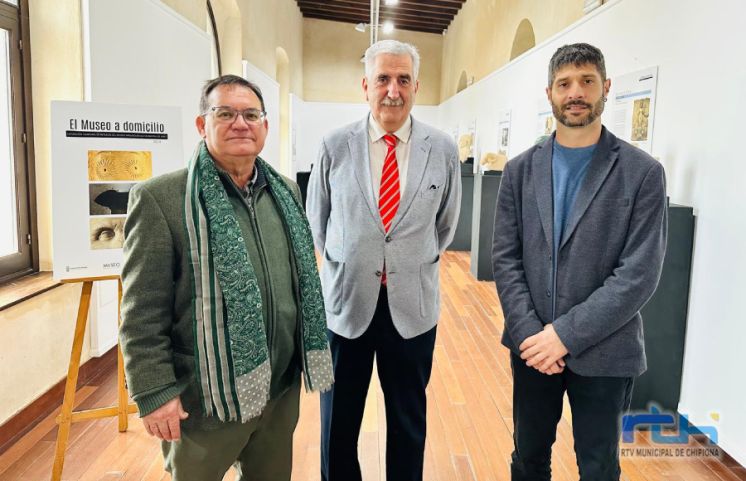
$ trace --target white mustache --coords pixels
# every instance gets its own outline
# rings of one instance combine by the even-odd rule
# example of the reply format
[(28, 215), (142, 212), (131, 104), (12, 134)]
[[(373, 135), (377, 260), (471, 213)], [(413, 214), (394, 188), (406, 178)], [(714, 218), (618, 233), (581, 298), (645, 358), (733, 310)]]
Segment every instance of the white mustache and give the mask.
[(391, 99), (387, 97), (381, 101), (381, 105), (384, 106), (403, 106), (404, 102), (402, 98), (395, 99)]

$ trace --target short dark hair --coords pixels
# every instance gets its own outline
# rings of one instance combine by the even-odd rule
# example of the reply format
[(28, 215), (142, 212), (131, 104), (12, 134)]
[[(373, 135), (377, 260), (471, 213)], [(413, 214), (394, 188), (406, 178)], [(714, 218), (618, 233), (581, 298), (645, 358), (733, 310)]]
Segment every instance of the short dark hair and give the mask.
[(578, 67), (582, 65), (590, 64), (596, 67), (603, 80), (606, 80), (606, 70), (604, 57), (600, 49), (585, 42), (562, 46), (555, 52), (550, 61), (548, 72), (548, 85), (551, 89), (556, 73), (562, 68), (571, 64)]
[(208, 99), (211, 92), (216, 88), (223, 85), (230, 86), (238, 86), (250, 89), (254, 92), (259, 99), (261, 104), (261, 109), (266, 112), (263, 96), (259, 87), (252, 82), (236, 75), (229, 74), (221, 76), (206, 82), (202, 90), (200, 101), (199, 110), (201, 115), (205, 115), (210, 107)]

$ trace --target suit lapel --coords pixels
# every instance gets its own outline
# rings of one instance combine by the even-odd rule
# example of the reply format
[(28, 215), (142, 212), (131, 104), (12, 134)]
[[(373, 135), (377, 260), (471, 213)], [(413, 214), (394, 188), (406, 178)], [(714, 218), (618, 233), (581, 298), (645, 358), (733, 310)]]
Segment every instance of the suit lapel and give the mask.
[(422, 133), (419, 127), (419, 123), (412, 119), (412, 123), (410, 141), (411, 143), (408, 164), (406, 184), (399, 208), (392, 223), (391, 231), (394, 230), (406, 214), (408, 210), (419, 191), (426, 168), (428, 162), (431, 145), (426, 134)]
[(368, 121), (366, 116), (366, 119), (357, 124), (356, 128), (350, 132), (348, 139), (348, 144), (353, 165), (353, 169), (359, 187), (371, 214), (383, 234), (383, 227), (381, 222), (376, 200), (373, 191), (370, 163), (369, 150), (368, 127)]
[(579, 222), (610, 172), (618, 157), (618, 144), (615, 137), (604, 127), (597, 147), (581, 185), (567, 221), (559, 247), (561, 249), (578, 226)]
[(533, 155), (533, 187), (536, 197), (540, 220), (545, 236), (547, 244), (550, 248), (553, 244), (553, 199), (552, 176), (552, 147), (554, 139), (554, 134), (537, 149)]

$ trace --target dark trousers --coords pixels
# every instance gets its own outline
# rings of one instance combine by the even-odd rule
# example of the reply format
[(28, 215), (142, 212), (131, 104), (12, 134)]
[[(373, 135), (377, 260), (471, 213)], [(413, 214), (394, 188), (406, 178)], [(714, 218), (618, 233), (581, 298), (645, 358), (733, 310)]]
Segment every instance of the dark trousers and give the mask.
[(514, 445), (511, 467), (512, 481), (551, 481), (551, 450), (556, 437), (556, 429), (562, 413), (564, 392), (567, 391), (572, 413), (572, 425), (575, 450), (581, 481), (618, 481), (621, 473), (619, 462), (618, 449), (621, 430), (621, 416), (629, 409), (633, 383), (633, 378), (580, 376), (566, 368), (562, 374), (547, 376), (527, 365), (520, 357), (511, 352), (511, 362), (514, 382), (513, 397)]
[(361, 481), (361, 473), (357, 452), (358, 441), (366, 397), (372, 374), (374, 355), (385, 402), (387, 429), (386, 452), (386, 481), (421, 481), (422, 477), (426, 429), (426, 389), (431, 373), (436, 328), (410, 339), (402, 338), (393, 325), (389, 308), (386, 288), (382, 287), (371, 325), (361, 337), (349, 340), (328, 330), (328, 335), (334, 367), (335, 382), (331, 390), (321, 395), (321, 475), (323, 481)]

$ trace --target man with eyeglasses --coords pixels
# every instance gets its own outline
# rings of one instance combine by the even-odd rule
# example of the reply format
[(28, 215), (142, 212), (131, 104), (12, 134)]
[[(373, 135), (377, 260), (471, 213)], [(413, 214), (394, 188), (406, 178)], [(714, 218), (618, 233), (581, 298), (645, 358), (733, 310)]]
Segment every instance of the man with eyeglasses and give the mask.
[(130, 209), (125, 228), (121, 341), (129, 390), (139, 409), (146, 431), (162, 440), (165, 467), (175, 481), (220, 481), (233, 464), (241, 481), (290, 481), (292, 461), (292, 435), (298, 420), (301, 371), (307, 390), (328, 390), (333, 380), (323, 305), (310, 228), (304, 214), (297, 185), (274, 170), (260, 155), (269, 129), (260, 88), (240, 77), (228, 75), (209, 81), (203, 89), (196, 126), (202, 138), (187, 168), (136, 185), (130, 193)]
[(317, 248), (324, 256), (322, 277), (336, 381), (333, 389), (321, 396), (321, 481), (361, 481), (357, 444), (374, 358), (385, 400), (387, 429), (386, 452), (386, 481), (422, 481), (426, 428), (426, 388), (430, 377), (439, 311), (439, 258), (453, 237), (460, 206), (460, 167), (456, 145), (446, 134), (413, 118), (410, 114), (418, 87), (419, 54), (414, 46), (394, 40), (383, 40), (372, 45), (365, 53), (365, 75), (361, 83), (371, 112), (359, 121), (331, 133), (324, 138), (318, 160), (312, 172), (307, 199), (309, 216)]

